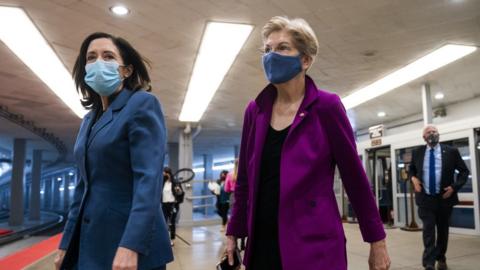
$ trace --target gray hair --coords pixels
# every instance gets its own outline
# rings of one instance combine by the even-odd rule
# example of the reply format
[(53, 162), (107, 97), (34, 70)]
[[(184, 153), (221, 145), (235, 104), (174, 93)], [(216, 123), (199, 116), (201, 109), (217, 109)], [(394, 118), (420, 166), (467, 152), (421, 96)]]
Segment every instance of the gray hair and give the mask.
[(268, 36), (274, 32), (285, 30), (291, 35), (292, 41), (301, 54), (307, 55), (311, 58), (313, 63), (318, 52), (318, 48), (319, 46), (317, 38), (314, 32), (308, 23), (304, 19), (300, 18), (289, 19), (288, 17), (284, 16), (275, 16), (270, 19), (263, 27), (262, 31), (263, 43), (267, 40)]

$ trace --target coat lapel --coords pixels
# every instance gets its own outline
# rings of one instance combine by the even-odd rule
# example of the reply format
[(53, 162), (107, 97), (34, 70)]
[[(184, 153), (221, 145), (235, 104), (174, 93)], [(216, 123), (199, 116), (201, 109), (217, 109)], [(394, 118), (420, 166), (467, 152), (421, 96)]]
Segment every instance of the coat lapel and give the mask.
[(108, 108), (93, 126), (89, 135), (88, 138), (87, 148), (89, 147), (99, 132), (109, 124), (113, 120), (114, 116), (114, 112), (120, 110), (128, 101), (131, 96), (134, 92), (126, 89), (123, 89)]
[(87, 115), (85, 115), (83, 123), (80, 128), (76, 144), (75, 155), (80, 164), (79, 169), (81, 174), (86, 181), (87, 176), (85, 164), (86, 160), (85, 161), (86, 156), (85, 153), (86, 151), (89, 134), (89, 132), (93, 123), (93, 118), (95, 114), (95, 112), (94, 111), (90, 111)]
[(273, 85), (269, 85), (261, 93), (256, 99), (256, 103), (258, 108), (256, 113), (255, 122), (255, 145), (253, 154), (254, 158), (254, 162), (253, 167), (254, 173), (253, 186), (254, 206), (256, 203), (257, 193), (258, 189), (260, 173), (260, 168), (262, 157), (264, 145), (269, 127), (272, 113), (273, 102), (276, 96), (276, 90)]
[(419, 175), (417, 175), (417, 179), (418, 177), (422, 182), (424, 181), (423, 176), (424, 162), (426, 150), (426, 146), (424, 144), (419, 150), (420, 152), (419, 166), (417, 170)]
[(102, 114), (102, 115), (98, 120), (93, 126), (89, 135), (88, 139), (87, 148), (89, 147), (96, 136), (100, 130), (102, 130), (106, 125), (112, 121), (113, 117), (112, 111), (110, 107)]
[(287, 141), (289, 136), (300, 124), (307, 116), (309, 113), (308, 109), (313, 102), (317, 99), (318, 95), (318, 90), (313, 80), (308, 76), (306, 76), (305, 87), (305, 95), (303, 100), (299, 108), (291, 126), (288, 133), (286, 140)]
[[(444, 184), (444, 172), (447, 164), (446, 161), (447, 157), (446, 150), (444, 145), (440, 144), (441, 150), (441, 164), (442, 162), (440, 175), (441, 179), (441, 188), (442, 188), (443, 188)], [(439, 192), (442, 193), (442, 189)]]

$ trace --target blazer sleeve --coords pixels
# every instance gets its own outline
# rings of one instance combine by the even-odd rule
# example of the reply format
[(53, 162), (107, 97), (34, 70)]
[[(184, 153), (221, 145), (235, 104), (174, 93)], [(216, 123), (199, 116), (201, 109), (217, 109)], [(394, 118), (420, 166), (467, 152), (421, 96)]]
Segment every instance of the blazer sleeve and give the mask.
[(132, 96), (133, 102), (132, 107), (136, 110), (133, 114), (128, 123), (128, 134), (130, 154), (130, 160), (133, 176), (133, 196), (132, 205), (127, 223), (121, 240), (119, 246), (127, 248), (144, 255), (148, 254), (152, 235), (156, 225), (155, 218), (158, 214), (160, 207), (161, 190), (163, 185), (162, 168), (166, 147), (166, 130), (163, 115), (158, 101), (153, 95), (145, 94), (139, 94)]
[(79, 214), (81, 201), (85, 192), (85, 184), (83, 180), (79, 179), (74, 191), (73, 201), (70, 207), (67, 220), (59, 247), (59, 249), (66, 250), (71, 240), (75, 227)]
[(342, 181), (346, 190), (349, 199), (359, 220), (360, 229), (365, 242), (375, 242), (384, 239), (386, 236), (372, 192), (365, 172), (357, 152), (355, 138), (344, 108), (339, 97), (335, 95), (333, 100), (323, 113), (326, 124), (325, 127), (334, 158), (340, 172)]
[(248, 186), (248, 165), (247, 148), (249, 135), (252, 123), (252, 112), (254, 105), (252, 101), (245, 111), (240, 150), (236, 185), (234, 194), (235, 202), (232, 209), (232, 214), (227, 228), (226, 235), (231, 235), (240, 238), (247, 237), (248, 232), (247, 225), (247, 213), (248, 209), (247, 204), (249, 187)]
[(470, 173), (467, 167), (458, 150), (459, 149), (453, 148), (453, 152), (455, 156), (455, 169), (459, 171), (458, 176), (457, 174), (457, 179), (452, 185), (453, 188), (457, 193), (467, 181), (469, 173)]

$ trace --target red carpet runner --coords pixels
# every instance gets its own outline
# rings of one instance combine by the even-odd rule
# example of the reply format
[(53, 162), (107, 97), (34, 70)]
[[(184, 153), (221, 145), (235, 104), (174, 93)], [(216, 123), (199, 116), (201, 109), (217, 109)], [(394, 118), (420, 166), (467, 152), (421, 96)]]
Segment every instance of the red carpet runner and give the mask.
[(55, 236), (33, 245), (29, 247), (8, 256), (4, 258), (0, 259), (0, 270), (18, 270), (22, 269), (31, 264), (43, 258), (57, 249), (61, 238), (61, 233)]

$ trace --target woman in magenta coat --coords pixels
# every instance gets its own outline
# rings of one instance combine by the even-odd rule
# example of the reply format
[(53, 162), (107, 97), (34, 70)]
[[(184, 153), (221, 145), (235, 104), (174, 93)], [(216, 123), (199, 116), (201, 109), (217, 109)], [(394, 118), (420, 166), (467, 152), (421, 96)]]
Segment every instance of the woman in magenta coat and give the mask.
[(227, 230), (227, 242), (226, 251), (232, 264), (237, 238), (249, 237), (244, 260), (247, 270), (297, 270), (347, 270), (346, 241), (333, 189), (335, 166), (339, 169), (344, 186), (358, 218), (363, 239), (371, 245), (369, 261), (370, 269), (389, 269), (390, 263), (385, 241), (386, 235), (367, 178), (356, 150), (355, 139), (344, 108), (338, 95), (317, 89), (314, 82), (306, 73), (314, 61), (318, 48), (318, 41), (310, 26), (302, 19), (289, 19), (285, 17), (273, 17), (262, 29), (265, 52), (263, 56), (263, 63), (266, 76), (270, 83), (246, 109), (243, 129), (237, 182), (235, 192), (235, 203)]

